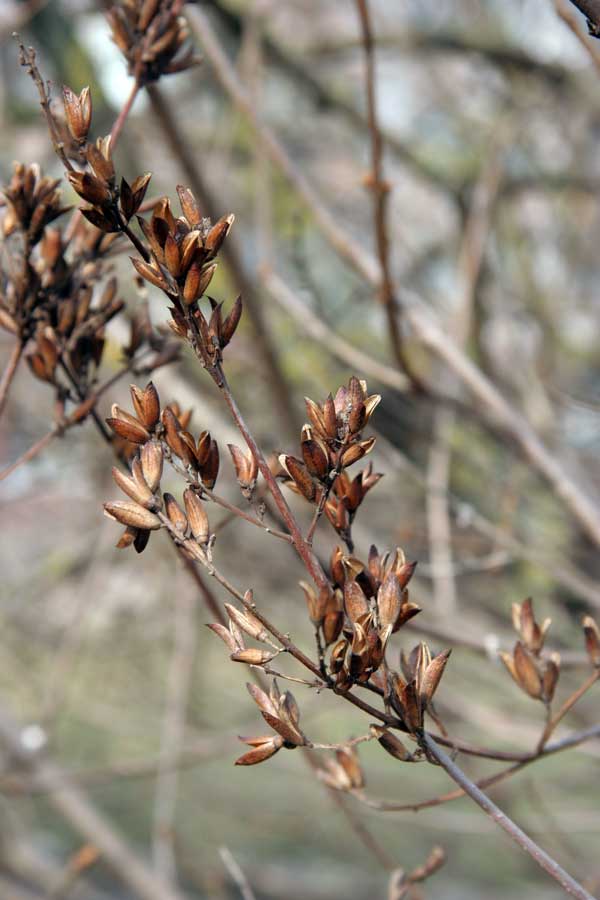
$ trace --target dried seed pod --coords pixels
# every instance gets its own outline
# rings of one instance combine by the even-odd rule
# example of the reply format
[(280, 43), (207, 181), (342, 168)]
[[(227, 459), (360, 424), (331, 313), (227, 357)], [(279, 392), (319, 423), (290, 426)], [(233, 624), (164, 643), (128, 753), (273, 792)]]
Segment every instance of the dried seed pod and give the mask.
[(130, 391), (134, 408), (138, 418), (148, 430), (152, 431), (160, 419), (160, 401), (158, 393), (152, 381), (150, 381), (143, 390), (135, 385), (130, 385)]
[(188, 487), (184, 493), (183, 497), (188, 520), (192, 534), (196, 541), (202, 545), (208, 542), (210, 534), (208, 517), (204, 505), (196, 493)]
[(586, 652), (593, 667), (600, 668), (600, 630), (597, 624), (593, 618), (589, 616), (585, 616), (583, 620), (583, 624)]
[(231, 444), (227, 444), (234, 466), (237, 480), (243, 492), (247, 493), (251, 493), (255, 487), (258, 474), (258, 465), (256, 459), (250, 450), (243, 451), (238, 446)]
[(257, 648), (247, 648), (247, 649), (236, 651), (231, 654), (230, 659), (233, 661), (239, 662), (251, 665), (261, 666), (271, 661), (274, 656), (273, 652)]
[(452, 650), (448, 650), (433, 657), (426, 667), (418, 682), (420, 698), (423, 704), (428, 705), (431, 701), (437, 689), (443, 674)]
[(256, 685), (247, 682), (246, 688), (259, 708), (261, 712), (267, 712), (272, 716), (277, 717), (278, 713), (278, 708), (266, 692)]
[(236, 299), (230, 312), (223, 322), (221, 330), (221, 348), (225, 348), (229, 343), (235, 334), (241, 318), (243, 306), (241, 296), (238, 296)]
[(550, 703), (553, 699), (560, 673), (560, 667), (561, 659), (559, 653), (554, 652), (551, 656), (545, 663), (544, 670), (542, 676), (542, 698), (545, 703)]
[(132, 545), (138, 534), (138, 529), (128, 526), (125, 529), (116, 545), (116, 549), (125, 549)]
[(187, 531), (188, 525), (187, 518), (181, 508), (172, 494), (164, 492), (163, 497), (165, 505), (165, 511), (171, 523), (178, 532), (183, 535)]
[(158, 266), (130, 256), (131, 262), (138, 273), (143, 279), (149, 282), (167, 294), (173, 293), (169, 284)]
[(141, 449), (140, 454), (140, 461), (144, 478), (151, 492), (154, 493), (158, 489), (162, 475), (163, 465), (163, 450), (161, 444), (156, 441), (152, 440), (145, 443)]
[(399, 579), (392, 570), (385, 578), (377, 594), (377, 605), (379, 616), (379, 620), (382, 626), (390, 625), (395, 626), (402, 606), (403, 594)]
[(220, 623), (213, 623), (206, 625), (209, 629), (219, 636), (229, 649), (232, 654), (244, 648), (236, 641), (236, 640), (230, 630)]
[(351, 789), (360, 789), (364, 787), (365, 783), (364, 775), (359, 760), (358, 755), (354, 747), (345, 747), (336, 751), (336, 757), (339, 764), (344, 770), (348, 777)]
[(251, 613), (247, 609), (243, 612), (239, 610), (231, 604), (225, 603), (225, 607), (229, 616), (245, 634), (259, 641), (265, 641), (268, 637), (268, 633), (262, 623)]
[(369, 612), (369, 605), (366, 597), (362, 589), (357, 582), (348, 580), (344, 585), (344, 604), (346, 613), (351, 621), (355, 622), (363, 615)]
[(524, 691), (530, 696), (535, 699), (540, 699), (542, 695), (542, 685), (541, 678), (534, 661), (520, 642), (517, 642), (514, 649), (513, 655), (515, 671), (518, 678), (518, 682)]
[(220, 460), (220, 456), (217, 442), (211, 438), (206, 462), (200, 466), (201, 479), (203, 483), (208, 489), (212, 489), (216, 482), (219, 470)]
[(158, 516), (138, 504), (134, 502), (119, 501), (104, 503), (105, 514), (110, 518), (112, 518), (124, 525), (136, 528), (150, 530), (158, 530), (161, 526), (161, 522)]
[(150, 434), (138, 419), (122, 410), (117, 404), (113, 404), (111, 411), (111, 417), (107, 418), (106, 422), (113, 431), (121, 437), (130, 442), (140, 444), (145, 444), (150, 438)]
[(69, 87), (63, 86), (62, 92), (65, 111), (65, 115), (68, 128), (72, 136), (77, 143), (82, 144), (86, 141), (91, 123), (92, 111), (92, 107), (91, 96), (89, 86), (84, 87), (79, 95), (75, 94)]
[(112, 475), (115, 482), (125, 494), (144, 507), (148, 507), (154, 505), (154, 497), (152, 492), (146, 484), (140, 484), (138, 480), (130, 477), (114, 466), (112, 469)]
[(242, 737), (239, 739), (253, 747), (253, 749), (249, 751), (235, 761), (235, 765), (241, 765), (245, 766), (254, 765), (267, 760), (280, 750), (283, 745), (283, 739), (278, 735), (255, 738), (246, 738)]
[(344, 616), (342, 610), (334, 610), (326, 612), (322, 626), (323, 636), (327, 647), (328, 646), (337, 640), (342, 630), (343, 626)]
[(236, 217), (232, 213), (227, 216), (223, 216), (211, 229), (205, 238), (204, 245), (216, 256), (231, 227)]
[(384, 749), (395, 758), (401, 761), (405, 761), (412, 758), (410, 753), (400, 739), (386, 728), (376, 725), (371, 725), (370, 730)]

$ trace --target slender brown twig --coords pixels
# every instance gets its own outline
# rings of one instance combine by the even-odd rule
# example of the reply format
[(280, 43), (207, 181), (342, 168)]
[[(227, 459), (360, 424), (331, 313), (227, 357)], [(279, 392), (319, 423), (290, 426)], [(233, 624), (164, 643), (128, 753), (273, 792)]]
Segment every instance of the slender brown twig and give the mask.
[(492, 801), (465, 774), (437, 744), (431, 736), (424, 732), (419, 736), (422, 745), (428, 754), (437, 762), (477, 805), (499, 825), (517, 844), (569, 894), (581, 900), (594, 900), (591, 894), (565, 871), (560, 865), (541, 848)]
[(390, 261), (390, 244), (388, 232), (387, 209), (390, 184), (384, 179), (383, 168), (383, 142), (377, 114), (375, 45), (368, 0), (356, 0), (361, 29), (365, 60), (365, 75), (368, 129), (371, 145), (371, 171), (368, 181), (368, 186), (373, 196), (374, 230), (381, 273), (380, 290), (380, 299), (385, 311), (391, 348), (398, 367), (407, 375), (413, 388), (421, 392), (425, 390), (422, 380), (413, 372), (408, 361), (400, 327), (398, 303), (395, 293)]
[(6, 366), (0, 379), (0, 416), (2, 415), (7, 401), (10, 388), (18, 368), (24, 348), (24, 344), (19, 338), (15, 343)]

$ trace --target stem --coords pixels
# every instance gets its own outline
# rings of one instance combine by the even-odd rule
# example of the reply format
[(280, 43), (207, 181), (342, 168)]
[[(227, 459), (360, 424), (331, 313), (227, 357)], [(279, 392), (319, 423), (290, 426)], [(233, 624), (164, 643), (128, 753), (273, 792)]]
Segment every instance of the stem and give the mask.
[[(237, 291), (242, 297), (255, 337), (257, 348), (257, 358), (263, 362), (277, 412), (290, 437), (295, 435), (299, 426), (296, 420), (289, 384), (271, 333), (271, 327), (265, 314), (265, 306), (254, 274), (247, 265), (234, 231), (228, 237), (222, 248), (222, 255), (231, 273)], [(180, 124), (174, 108), (165, 98), (157, 83), (146, 86), (146, 93), (174, 159), (178, 161), (190, 187), (198, 199), (205, 215), (214, 222), (221, 216), (223, 200), (218, 198), (204, 175), (197, 154)]]
[(385, 310), (391, 346), (398, 367), (405, 372), (414, 388), (421, 392), (425, 390), (424, 385), (412, 372), (407, 362), (398, 316), (398, 309), (390, 267), (387, 221), (387, 200), (390, 187), (383, 177), (383, 143), (377, 115), (375, 72), (375, 50), (369, 10), (368, 0), (357, 0), (357, 7), (361, 26), (363, 46), (365, 57), (365, 75), (367, 102), (367, 115), (368, 127), (371, 143), (371, 163), (372, 167), (370, 188), (373, 195), (373, 212), (375, 236), (380, 267), (380, 299)]
[(222, 368), (218, 366), (215, 373), (211, 372), (212, 376), (223, 395), (233, 418), (248, 447), (257, 461), (258, 466), (268, 486), (280, 513), (288, 529), (295, 548), (317, 586), (322, 587), (328, 585), (328, 580), (318, 560), (310, 547), (304, 539), (296, 521), (267, 462), (247, 426), (233, 396)]
[(543, 869), (569, 894), (581, 900), (595, 900), (592, 896), (577, 882), (551, 857), (541, 848), (470, 780), (466, 775), (435, 742), (432, 737), (425, 732), (421, 732), (419, 738), (422, 746), (445, 770), (448, 774), (474, 801), (488, 815)]
[[(58, 423), (37, 441), (12, 464), (0, 471), (0, 482), (7, 478), (19, 467), (34, 458), (56, 437), (63, 434), (67, 430), (77, 424), (81, 424), (82, 420), (79, 415), (81, 409), (88, 401), (84, 399), (71, 415), (65, 421)], [(113, 384), (131, 369), (134, 361), (130, 362), (107, 380), (93, 395), (95, 403), (105, 391), (109, 389)], [(106, 432), (101, 422), (96, 415), (96, 424), (105, 439), (108, 443), (112, 442), (110, 437)], [(93, 414), (93, 409), (87, 414)]]
[[(600, 736), (600, 726), (596, 725), (581, 732), (577, 732), (546, 747), (540, 754), (533, 755), (528, 759), (510, 766), (493, 775), (481, 779), (476, 782), (477, 787), (482, 788), (492, 787), (514, 775), (526, 767), (539, 760), (577, 746), (589, 740)], [(465, 795), (465, 791), (462, 787), (435, 797), (413, 803), (397, 803), (370, 798), (361, 792), (355, 792), (355, 796), (363, 803), (382, 812), (418, 811), (422, 809), (434, 807), (459, 798)]]
[(14, 345), (9, 360), (0, 380), (0, 416), (2, 415), (8, 396), (9, 390), (17, 370), (24, 348), (24, 342), (19, 338)]
[(59, 426), (55, 426), (36, 442), (12, 464), (8, 466), (0, 472), (0, 482), (4, 480), (8, 477), (18, 468), (25, 463), (36, 457), (63, 429)]
[(117, 118), (114, 123), (110, 133), (111, 137), (111, 150), (113, 150), (120, 136), (122, 129), (134, 103), (141, 86), (136, 78), (133, 85), (130, 93)]

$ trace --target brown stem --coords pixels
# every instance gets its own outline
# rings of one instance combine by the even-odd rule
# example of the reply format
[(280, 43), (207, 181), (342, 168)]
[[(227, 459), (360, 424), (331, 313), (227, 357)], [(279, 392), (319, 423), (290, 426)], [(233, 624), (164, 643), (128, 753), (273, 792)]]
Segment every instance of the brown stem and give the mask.
[[(0, 472), (0, 482), (7, 478), (19, 467), (34, 458), (56, 437), (63, 434), (67, 430), (77, 424), (81, 424), (83, 420), (82, 412), (91, 402), (92, 408), (86, 411), (85, 416), (93, 412), (93, 406), (103, 393), (107, 390), (119, 379), (131, 369), (134, 361), (130, 362), (111, 377), (88, 399), (84, 399), (69, 417), (64, 421), (57, 424), (38, 440), (13, 463)], [(103, 436), (107, 438), (110, 444), (110, 436), (106, 435), (101, 422), (100, 429)]]
[(126, 120), (132, 108), (140, 88), (140, 84), (136, 78), (133, 85), (130, 93), (125, 103), (119, 113), (113, 125), (110, 133), (111, 139), (111, 150), (114, 150)]
[(576, 881), (551, 857), (541, 848), (492, 801), (466, 775), (425, 731), (420, 736), (420, 742), (426, 751), (471, 798), (489, 816), (543, 869), (569, 894), (581, 900), (594, 900), (591, 894)]
[[(296, 433), (298, 426), (293, 412), (294, 408), (284, 371), (271, 337), (271, 329), (264, 312), (265, 308), (255, 280), (244, 261), (241, 249), (234, 233), (230, 233), (222, 249), (223, 257), (231, 272), (237, 291), (241, 294), (253, 331), (256, 344), (256, 358), (264, 362), (268, 377), (268, 383), (280, 420), (285, 424), (290, 437)], [(161, 127), (163, 135), (206, 216), (215, 222), (223, 211), (206, 180), (198, 163), (198, 156), (191, 147), (172, 108), (165, 100), (158, 86), (149, 84), (146, 90), (154, 113)]]
[[(600, 726), (596, 725), (592, 728), (577, 732), (546, 747), (541, 754), (532, 754), (529, 759), (514, 764), (492, 775), (476, 781), (476, 785), (483, 789), (494, 786), (507, 779), (533, 763), (555, 754), (579, 745), (589, 740), (600, 736)], [(410, 811), (414, 812), (444, 804), (464, 796), (466, 792), (462, 787), (435, 797), (413, 803), (397, 803), (370, 798), (362, 792), (354, 792), (354, 796), (366, 805), (383, 812), (397, 812)]]
[(249, 430), (238, 407), (221, 367), (219, 366), (216, 373), (211, 373), (215, 382), (221, 391), (233, 418), (248, 447), (257, 461), (258, 466), (267, 484), (279, 511), (290, 533), (295, 548), (317, 586), (322, 587), (328, 584), (327, 578), (317, 558), (303, 537), (295, 518), (282, 494), (281, 490), (252, 434)]
[(67, 171), (74, 171), (74, 167), (65, 152), (63, 143), (60, 139), (50, 105), (49, 91), (36, 64), (36, 54), (33, 47), (26, 48), (19, 39), (19, 64), (25, 68), (32, 79), (38, 91), (41, 107), (47, 123), (54, 150)]
[(260, 519), (248, 513), (216, 494), (195, 477), (191, 477), (188, 471), (183, 467), (176, 463), (171, 452), (170, 448), (167, 443), (163, 440), (163, 449), (166, 457), (175, 471), (185, 478), (187, 483), (198, 490), (199, 492), (217, 505), (228, 510), (235, 517), (241, 518), (275, 537), (288, 543), (293, 543), (290, 534), (273, 529), (267, 525)]
[(9, 391), (20, 361), (24, 348), (24, 342), (18, 338), (13, 347), (9, 360), (0, 380), (0, 416), (2, 415), (8, 396)]
[(380, 300), (385, 310), (391, 346), (398, 367), (406, 373), (415, 389), (424, 391), (423, 383), (412, 373), (407, 361), (398, 316), (398, 307), (391, 272), (389, 252), (389, 242), (387, 222), (387, 201), (390, 187), (383, 177), (383, 142), (378, 120), (376, 98), (375, 52), (368, 0), (356, 0), (360, 20), (365, 58), (365, 73), (368, 129), (371, 143), (371, 164), (372, 168), (369, 185), (373, 196), (373, 211), (375, 235), (380, 268)]
[(34, 458), (59, 434), (65, 429), (55, 425), (53, 428), (37, 441), (14, 462), (0, 472), (0, 482), (4, 480), (8, 477), (17, 469), (22, 465)]

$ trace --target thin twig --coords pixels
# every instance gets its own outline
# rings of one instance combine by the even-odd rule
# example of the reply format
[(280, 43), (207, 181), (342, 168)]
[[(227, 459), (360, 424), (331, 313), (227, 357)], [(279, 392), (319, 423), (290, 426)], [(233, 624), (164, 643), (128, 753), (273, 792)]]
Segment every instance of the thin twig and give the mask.
[(538, 744), (538, 751), (542, 750), (560, 722), (578, 701), (600, 678), (600, 669), (594, 669), (590, 676), (583, 682), (581, 686), (572, 693), (565, 701), (558, 711), (553, 715), (549, 715), (548, 721)]
[[(481, 779), (476, 782), (477, 786), (483, 789), (497, 785), (528, 766), (547, 757), (575, 747), (600, 736), (600, 724), (573, 734), (545, 747), (541, 753), (532, 754), (521, 762), (516, 763), (492, 775)], [(353, 795), (361, 802), (373, 808), (383, 812), (403, 812), (408, 811), (415, 812), (440, 805), (463, 797), (466, 793), (462, 787), (458, 789), (424, 800), (411, 803), (380, 800), (369, 797), (362, 791), (354, 791)]]
[(551, 857), (541, 848), (492, 801), (481, 791), (437, 744), (430, 735), (424, 732), (420, 736), (420, 741), (427, 753), (441, 765), (450, 776), (480, 808), (496, 822), (517, 844), (569, 894), (581, 900), (595, 900), (592, 896), (576, 881)]
[(224, 864), (232, 879), (239, 889), (243, 900), (256, 900), (255, 896), (252, 890), (248, 880), (245, 874), (229, 850), (226, 846), (219, 847), (219, 853)]
[(194, 618), (195, 604), (190, 592), (176, 587), (174, 591), (174, 606), (173, 617), (174, 627), (172, 655), (168, 673), (160, 751), (160, 763), (156, 783), (154, 806), (153, 855), (156, 870), (165, 881), (172, 884), (177, 884), (177, 868), (173, 844), (174, 827), (179, 781), (176, 761), (180, 757), (185, 735), (186, 716), (197, 642)]
[(320, 587), (328, 584), (327, 578), (317, 558), (303, 537), (296, 521), (267, 462), (247, 426), (234, 398), (223, 372), (220, 368), (215, 381), (220, 389), (233, 418), (248, 447), (257, 461), (258, 466), (268, 486), (277, 507), (289, 531), (296, 550), (316, 584)]
[(367, 106), (367, 119), (371, 145), (371, 165), (372, 169), (369, 180), (369, 187), (373, 196), (374, 229), (381, 274), (380, 289), (380, 299), (385, 311), (390, 342), (394, 357), (399, 368), (406, 373), (413, 387), (420, 391), (424, 389), (422, 383), (413, 373), (407, 359), (398, 316), (399, 312), (391, 271), (389, 250), (390, 246), (387, 218), (387, 208), (390, 185), (385, 181), (383, 173), (383, 142), (377, 115), (375, 57), (375, 47), (369, 8), (369, 0), (356, 0), (360, 22), (365, 60), (365, 75)]
[[(264, 361), (268, 376), (268, 386), (272, 393), (280, 421), (284, 423), (290, 436), (296, 433), (298, 424), (293, 413), (294, 408), (287, 379), (271, 336), (271, 328), (264, 311), (264, 304), (259, 294), (258, 286), (245, 261), (234, 231), (229, 234), (223, 247), (222, 252), (238, 291), (242, 297), (251, 324), (256, 345), (256, 360)], [(171, 107), (165, 100), (159, 86), (149, 84), (147, 91), (151, 106), (166, 141), (206, 215), (213, 221), (217, 220), (223, 211), (202, 172), (198, 158)]]
[(0, 380), (0, 416), (2, 415), (8, 398), (9, 391), (23, 353), (24, 347), (24, 342), (18, 338), (14, 345), (5, 369)]
[[(118, 380), (125, 374), (130, 371), (135, 364), (133, 360), (129, 362), (110, 378), (89, 397), (81, 402), (69, 417), (57, 424), (38, 440), (13, 463), (0, 472), (0, 482), (10, 476), (17, 468), (36, 457), (55, 437), (61, 436), (73, 426), (81, 424), (101, 396)], [(100, 431), (104, 436), (104, 428)]]

